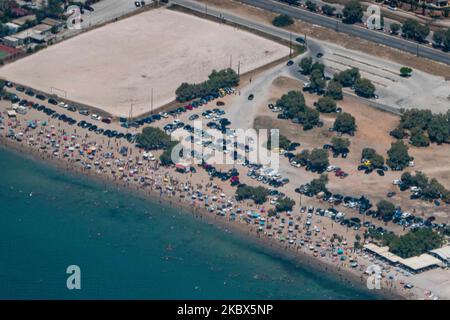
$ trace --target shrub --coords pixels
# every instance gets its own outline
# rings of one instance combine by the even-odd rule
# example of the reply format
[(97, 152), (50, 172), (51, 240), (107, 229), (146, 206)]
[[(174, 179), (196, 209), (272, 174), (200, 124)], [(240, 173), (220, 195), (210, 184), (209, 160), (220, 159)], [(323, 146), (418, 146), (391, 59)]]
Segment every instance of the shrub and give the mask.
[(279, 27), (283, 27), (288, 26), (293, 24), (294, 22), (293, 18), (288, 15), (282, 14), (280, 15), (279, 15), (272, 20), (272, 24), (275, 26)]

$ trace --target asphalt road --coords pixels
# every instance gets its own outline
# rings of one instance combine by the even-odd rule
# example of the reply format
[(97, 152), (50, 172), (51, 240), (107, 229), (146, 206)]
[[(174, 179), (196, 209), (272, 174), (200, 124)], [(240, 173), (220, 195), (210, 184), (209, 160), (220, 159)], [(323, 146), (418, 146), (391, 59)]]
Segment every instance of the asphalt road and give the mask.
[(318, 25), (335, 30), (370, 41), (385, 45), (387, 46), (414, 54), (433, 60), (447, 64), (450, 64), (450, 54), (422, 45), (396, 37), (391, 36), (383, 33), (367, 29), (359, 26), (344, 24), (339, 20), (304, 10), (275, 1), (267, 0), (238, 0), (244, 3), (266, 10), (281, 14), (287, 14), (295, 18), (309, 23)]

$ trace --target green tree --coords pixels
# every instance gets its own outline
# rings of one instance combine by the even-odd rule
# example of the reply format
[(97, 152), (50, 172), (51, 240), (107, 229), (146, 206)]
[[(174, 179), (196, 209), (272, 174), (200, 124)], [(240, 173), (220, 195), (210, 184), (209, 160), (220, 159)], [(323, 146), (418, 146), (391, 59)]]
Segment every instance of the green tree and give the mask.
[(419, 147), (425, 147), (429, 146), (430, 142), (430, 139), (425, 135), (423, 130), (420, 128), (413, 128), (411, 131), (410, 143), (414, 146)]
[(420, 254), (428, 252), (431, 250), (441, 247), (443, 243), (443, 236), (432, 230), (427, 228), (423, 228), (421, 229), (413, 229), (407, 233), (403, 235), (399, 236), (395, 236), (389, 245), (391, 252), (403, 258), (407, 258), (420, 255)]
[(364, 148), (362, 151), (362, 153), (361, 158), (364, 159), (369, 160), (371, 163), (372, 167), (376, 168), (380, 168), (384, 166), (384, 158), (373, 149), (371, 148)]
[(50, 14), (54, 16), (58, 16), (62, 14), (64, 10), (63, 7), (63, 5), (64, 1), (60, 0), (48, 0), (46, 9)]
[(353, 0), (345, 4), (343, 11), (343, 18), (344, 16), (343, 22), (345, 23), (352, 24), (360, 22), (363, 16), (363, 9), (359, 1)]
[(303, 74), (308, 75), (310, 74), (312, 70), (313, 60), (311, 57), (304, 57), (306, 58), (302, 58), (299, 64), (300, 69), (301, 67), (302, 73)]
[(364, 97), (369, 98), (373, 97), (375, 93), (375, 87), (370, 80), (362, 78), (360, 78), (356, 80), (355, 85), (355, 93), (360, 96)]
[(413, 71), (414, 70), (408, 67), (407, 67), (404, 66), (400, 68), (400, 76), (405, 77), (410, 77)]
[(433, 41), (436, 46), (441, 47), (443, 44), (446, 37), (446, 31), (442, 29), (438, 30), (433, 33)]
[(434, 178), (432, 178), (428, 184), (423, 188), (421, 192), (422, 196), (428, 199), (439, 199), (444, 192), (445, 192), (445, 188)]
[(355, 68), (351, 68), (340, 72), (334, 75), (334, 79), (340, 83), (343, 87), (350, 87), (354, 85), (357, 79), (361, 78), (360, 77), (359, 69)]
[(155, 127), (145, 127), (140, 135), (139, 133), (136, 140), (137, 145), (147, 150), (152, 150), (163, 149), (167, 148), (170, 144), (171, 140), (170, 136), (160, 129)]
[(309, 0), (307, 0), (305, 4), (307, 9), (312, 12), (316, 12), (317, 10), (317, 4)]
[(335, 152), (340, 153), (347, 152), (348, 148), (350, 145), (350, 140), (346, 138), (333, 137), (331, 141), (333, 149)]
[(443, 50), (446, 51), (450, 51), (450, 27), (445, 34), (445, 37), (443, 41)]
[(283, 212), (292, 211), (294, 204), (295, 206), (295, 201), (288, 197), (285, 197), (278, 200), (276, 206), (276, 211), (279, 212)]
[(415, 128), (420, 128), (423, 130), (427, 130), (429, 124), (433, 117), (433, 113), (429, 110), (425, 110), (412, 109), (405, 111), (402, 115), (400, 122), (401, 127), (408, 130)]
[(294, 19), (290, 16), (285, 14), (280, 14), (273, 19), (272, 22), (273, 25), (279, 27), (285, 27), (293, 24), (294, 23)]
[(310, 194), (316, 195), (321, 192), (325, 192), (327, 191), (328, 175), (324, 174), (323, 174), (318, 178), (314, 179), (310, 181), (308, 191), (312, 193)]
[(403, 174), (402, 172), (401, 179), (402, 183), (409, 187), (413, 186), (414, 184), (414, 178), (410, 172), (404, 172)]
[(318, 172), (322, 172), (326, 170), (326, 169), (329, 165), (329, 156), (327, 151), (322, 149), (313, 149), (310, 154), (309, 157), (309, 163), (310, 167), (318, 171)]
[(411, 158), (408, 153), (408, 146), (404, 144), (405, 143), (401, 140), (391, 144), (391, 148), (387, 151), (388, 157), (387, 163), (390, 167), (394, 168), (398, 168), (401, 170), (408, 166), (409, 162)]
[(336, 8), (330, 5), (326, 4), (322, 6), (322, 11), (325, 15), (329, 16), (333, 16), (336, 10)]
[(399, 32), (401, 28), (401, 25), (397, 23), (393, 23), (391, 24), (390, 25), (390, 32), (395, 35), (397, 35)]
[[(171, 141), (168, 146), (163, 152), (160, 156), (159, 160), (160, 160), (161, 165), (165, 166), (169, 166), (174, 164), (172, 158), (172, 154), (173, 148), (179, 143), (175, 141)], [(179, 154), (180, 158), (182, 155), (183, 154)]]
[(413, 39), (419, 42), (423, 42), (426, 38), (430, 32), (430, 31), (429, 27), (424, 25), (420, 24), (417, 20), (409, 18), (410, 19), (406, 19), (402, 26), (402, 32), (404, 36), (408, 39)]
[(401, 126), (399, 126), (397, 127), (391, 131), (390, 130), (390, 135), (397, 139), (403, 139), (405, 136), (405, 132)]
[(236, 200), (240, 201), (248, 199), (250, 199), (254, 201), (254, 203), (259, 205), (264, 203), (267, 201), (268, 191), (267, 189), (261, 186), (255, 187), (250, 186), (246, 185), (240, 185), (236, 190), (235, 194)]
[(287, 112), (287, 115), (291, 118), (296, 117), (299, 112), (303, 112), (306, 108), (305, 100), (303, 95), (301, 92), (297, 91), (289, 91), (288, 93), (283, 95), (276, 103), (276, 106), (283, 109)]
[(447, 117), (444, 115), (438, 114), (440, 115), (433, 115), (432, 120), (428, 123), (427, 130), (430, 141), (440, 144), (447, 142), (448, 139), (450, 134), (449, 129), (449, 125)]
[(306, 108), (303, 114), (300, 115), (300, 119), (302, 119), (303, 125), (303, 130), (309, 130), (311, 129), (318, 124), (320, 119), (319, 112), (316, 110), (310, 108)]
[(353, 134), (356, 130), (357, 126), (356, 125), (356, 121), (354, 117), (350, 114), (345, 112), (338, 114), (338, 115), (335, 120), (334, 125), (333, 127), (335, 131), (342, 133), (344, 133)]
[(323, 72), (322, 72), (318, 69), (313, 69), (310, 76), (310, 86), (312, 90), (316, 92), (320, 92), (323, 91), (326, 85), (326, 80), (324, 79)]
[(309, 161), (310, 153), (310, 151), (305, 149), (306, 150), (303, 150), (299, 153), (295, 155), (294, 159), (295, 161), (303, 166), (306, 166)]
[(395, 208), (394, 204), (386, 200), (382, 200), (378, 202), (377, 207), (377, 211), (382, 218), (384, 218), (388, 219), (392, 217), (394, 217), (393, 216), (395, 212)]
[(326, 96), (328, 96), (334, 99), (335, 100), (342, 100), (343, 98), (342, 86), (339, 81), (332, 80), (328, 82), (326, 93)]
[(328, 113), (336, 112), (337, 107), (334, 99), (328, 96), (323, 96), (325, 97), (321, 97), (316, 103), (316, 108), (319, 112)]
[(196, 98), (205, 96), (218, 91), (218, 89), (225, 87), (233, 87), (239, 84), (239, 77), (233, 69), (230, 68), (219, 71), (213, 70), (209, 76), (207, 80), (201, 83), (195, 84), (182, 83), (175, 91), (177, 98), (178, 102), (183, 102), (191, 100)]

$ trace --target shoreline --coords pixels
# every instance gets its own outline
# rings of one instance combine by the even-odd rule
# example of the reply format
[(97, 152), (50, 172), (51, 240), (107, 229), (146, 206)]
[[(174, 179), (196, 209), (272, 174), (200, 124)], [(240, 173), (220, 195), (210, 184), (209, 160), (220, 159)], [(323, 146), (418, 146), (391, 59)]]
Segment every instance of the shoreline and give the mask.
[[(80, 177), (86, 177), (92, 181), (99, 183), (105, 188), (113, 188), (118, 191), (130, 192), (141, 199), (158, 203), (161, 205), (174, 209), (180, 209), (180, 214), (189, 214), (194, 218), (202, 220), (223, 232), (234, 233), (244, 238), (257, 246), (265, 253), (275, 258), (279, 257), (292, 264), (317, 272), (324, 272), (329, 279), (342, 283), (359, 290), (369, 290), (365, 287), (366, 277), (348, 269), (335, 266), (329, 261), (316, 258), (307, 251), (303, 251), (300, 247), (295, 248), (287, 244), (283, 244), (259, 233), (256, 229), (242, 223), (218, 216), (217, 214), (209, 212), (205, 207), (191, 206), (187, 201), (183, 201), (181, 197), (171, 197), (159, 195), (156, 189), (144, 190), (137, 185), (133, 186), (129, 183), (122, 181), (114, 181), (101, 174), (94, 172), (93, 173), (84, 171), (82, 169), (63, 162), (50, 156), (47, 159), (43, 154), (31, 147), (25, 146), (9, 140), (0, 136), (0, 148), (3, 148), (10, 152), (16, 153), (20, 156), (52, 167), (59, 171), (66, 170), (71, 174)], [(385, 299), (407, 299), (410, 297), (405, 296), (393, 289), (383, 288), (372, 294)]]

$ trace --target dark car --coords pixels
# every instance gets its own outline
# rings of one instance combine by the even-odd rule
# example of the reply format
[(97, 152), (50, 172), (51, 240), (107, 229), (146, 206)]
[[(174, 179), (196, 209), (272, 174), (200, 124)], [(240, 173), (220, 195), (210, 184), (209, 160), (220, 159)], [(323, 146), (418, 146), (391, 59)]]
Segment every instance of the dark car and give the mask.
[(48, 103), (55, 105), (59, 104), (58, 103), (55, 99), (51, 98), (49, 100), (48, 98)]
[(378, 175), (380, 176), (384, 176), (385, 174), (383, 170), (382, 169), (378, 169), (377, 172)]
[(305, 39), (301, 37), (297, 37), (295, 40), (299, 43), (303, 44), (306, 43)]
[(388, 198), (391, 198), (397, 194), (394, 192), (388, 192), (387, 195)]
[(320, 58), (323, 57), (323, 53), (320, 52), (316, 54), (316, 58)]
[(251, 94), (248, 96), (248, 100), (253, 100), (254, 98), (254, 94)]
[(292, 66), (294, 63), (294, 61), (290, 60), (287, 62), (287, 66)]

